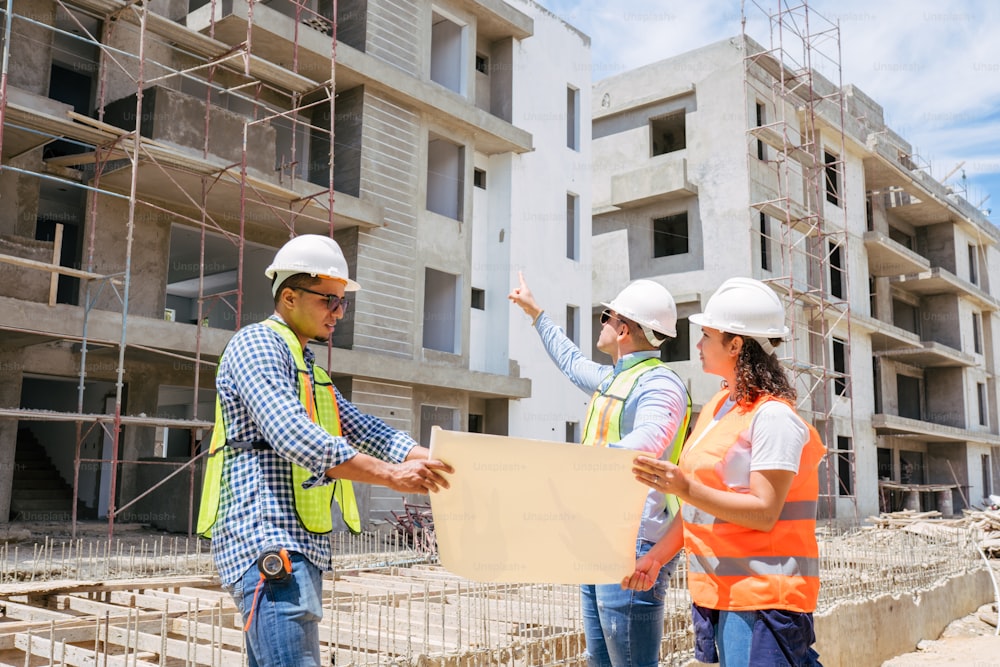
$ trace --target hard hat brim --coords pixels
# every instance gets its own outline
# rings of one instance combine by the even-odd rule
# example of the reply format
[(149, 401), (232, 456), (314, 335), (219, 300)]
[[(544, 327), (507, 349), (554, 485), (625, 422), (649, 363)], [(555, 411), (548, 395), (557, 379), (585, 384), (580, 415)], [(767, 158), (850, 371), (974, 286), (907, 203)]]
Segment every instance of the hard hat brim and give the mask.
[(764, 331), (758, 331), (742, 329), (720, 323), (713, 322), (705, 313), (698, 313), (688, 316), (689, 323), (697, 325), (701, 327), (714, 329), (728, 333), (743, 336), (779, 339), (786, 342), (789, 338), (790, 330), (786, 325), (781, 333), (772, 330)]

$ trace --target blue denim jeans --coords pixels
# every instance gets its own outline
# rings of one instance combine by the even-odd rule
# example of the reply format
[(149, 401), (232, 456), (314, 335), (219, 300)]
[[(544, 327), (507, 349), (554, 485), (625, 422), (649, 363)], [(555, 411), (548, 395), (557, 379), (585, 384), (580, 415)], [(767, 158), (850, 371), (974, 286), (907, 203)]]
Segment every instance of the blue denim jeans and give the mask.
[(812, 614), (776, 609), (749, 611), (735, 611), (715, 610), (692, 604), (692, 616), (696, 638), (695, 659), (703, 663), (720, 663), (720, 667), (822, 667), (818, 654), (811, 646), (815, 641)]
[(230, 591), (246, 625), (253, 608), (253, 618), (244, 635), (249, 667), (320, 667), (319, 623), (322, 618), (322, 571), (298, 553), (292, 552), (290, 558), (292, 565), (292, 575), (281, 581), (264, 581), (257, 591), (261, 577), (256, 565), (251, 566)]
[(720, 667), (738, 667), (747, 665), (751, 651), (754, 627), (758, 615), (758, 611), (720, 611), (718, 624), (716, 628), (716, 641), (719, 657)]
[[(588, 667), (656, 667), (658, 663), (664, 616), (664, 600), (669, 578), (677, 566), (677, 557), (662, 567), (655, 584), (647, 591), (623, 590), (619, 584), (581, 586), (583, 624), (586, 641), (586, 655)], [(636, 553), (637, 558), (650, 550), (652, 543), (640, 540), (637, 544)]]

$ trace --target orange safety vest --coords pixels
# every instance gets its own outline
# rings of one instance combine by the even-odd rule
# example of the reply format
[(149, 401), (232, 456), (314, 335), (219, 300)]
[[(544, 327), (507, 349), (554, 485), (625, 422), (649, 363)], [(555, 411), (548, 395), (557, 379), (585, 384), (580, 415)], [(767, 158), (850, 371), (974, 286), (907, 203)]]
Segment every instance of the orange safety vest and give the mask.
[[(818, 552), (815, 530), (818, 493), (818, 466), (826, 451), (815, 428), (808, 424), (809, 438), (802, 451), (798, 471), (794, 478), (779, 519), (771, 531), (763, 532), (721, 520), (689, 504), (683, 505), (684, 544), (688, 559), (688, 582), (692, 600), (700, 606), (716, 610), (739, 611), (779, 609), (808, 613), (815, 610), (819, 591)], [(761, 397), (748, 408), (734, 407), (708, 431), (715, 415), (730, 393), (723, 389), (705, 406), (683, 451), (679, 465), (685, 474), (714, 489), (738, 493), (728, 487), (717, 471), (728, 451), (740, 441), (749, 443), (748, 430), (758, 409), (768, 400), (781, 400), (770, 396)]]

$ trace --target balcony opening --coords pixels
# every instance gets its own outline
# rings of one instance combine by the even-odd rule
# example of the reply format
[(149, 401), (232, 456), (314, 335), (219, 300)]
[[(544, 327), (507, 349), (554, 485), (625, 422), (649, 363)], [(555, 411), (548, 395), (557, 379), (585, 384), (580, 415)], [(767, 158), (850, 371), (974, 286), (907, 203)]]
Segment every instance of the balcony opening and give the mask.
[[(164, 319), (232, 331), (237, 329), (235, 291), (238, 285), (238, 250), (230, 240), (220, 235), (205, 233), (204, 260), (201, 254), (201, 231), (175, 223), (170, 230), (170, 237)], [(274, 248), (247, 243), (244, 249), (243, 303), (241, 325), (265, 319), (275, 310), (269, 284), (263, 273), (274, 257)]]
[(897, 390), (898, 416), (918, 420), (922, 420), (922, 401), (921, 380), (915, 377), (898, 374), (896, 380)]
[(424, 285), (423, 346), (425, 348), (453, 354), (459, 353), (461, 349), (461, 339), (459, 329), (461, 319), (458, 312), (460, 276), (426, 268)]
[(579, 443), (580, 439), (579, 434), (579, 422), (565, 422), (565, 442), (570, 443)]
[(887, 448), (877, 447), (877, 472), (879, 480), (886, 481), (890, 481), (893, 479), (892, 460), (892, 450)]
[(893, 227), (889, 227), (889, 238), (910, 250), (914, 250), (914, 238), (910, 235)]
[[(93, 35), (101, 35), (100, 21), (75, 11), (68, 12), (61, 7), (56, 8), (55, 24), (56, 30), (53, 35), (52, 58), (49, 74), (48, 98), (73, 106), (74, 112), (87, 116), (92, 113), (100, 69), (99, 47), (86, 38), (77, 21)], [(43, 153), (44, 159), (86, 152), (90, 149), (78, 143), (64, 140), (57, 140), (45, 146)]]
[(566, 337), (579, 347), (580, 342), (579, 336), (580, 326), (580, 311), (579, 307), (571, 305), (566, 305)]
[(653, 258), (685, 254), (689, 252), (689, 240), (688, 215), (686, 211), (681, 213), (653, 220)]
[(865, 203), (866, 227), (866, 231), (874, 231), (874, 218), (872, 198), (871, 192), (866, 196)]
[(979, 313), (972, 313), (972, 320), (973, 346), (975, 354), (982, 354), (983, 350), (981, 314)]
[(685, 149), (686, 145), (686, 112), (682, 111), (650, 120), (651, 145), (653, 157)]
[(919, 309), (915, 306), (906, 302), (895, 299), (892, 300), (893, 314), (892, 324), (895, 326), (915, 334), (920, 334), (919, 325)]
[(660, 357), (663, 362), (669, 362), (690, 361), (690, 327), (688, 318), (678, 318), (676, 325), (677, 335), (675, 338), (668, 338), (661, 347)]
[(831, 241), (829, 244), (829, 263), (830, 269), (829, 278), (830, 282), (829, 289), (830, 293), (834, 298), (843, 299), (845, 295), (845, 284), (846, 274), (844, 266), (842, 249), (840, 245)]
[[(764, 126), (766, 121), (765, 105), (759, 101), (755, 103), (756, 127), (760, 127)], [(763, 161), (767, 161), (767, 151), (765, 143), (760, 139), (756, 139), (756, 155), (758, 160)]]
[(337, 93), (335, 113), (332, 119), (330, 104), (317, 105), (312, 111), (311, 125), (309, 141), (307, 178), (309, 182), (324, 187), (329, 186), (330, 172), (330, 134), (331, 120), (335, 139), (335, 159), (333, 165), (334, 187), (336, 191), (355, 197), (360, 195), (362, 140), (364, 113), (364, 90), (363, 85)]
[(430, 76), (431, 80), (456, 93), (465, 95), (465, 80), (463, 63), (465, 59), (465, 27), (449, 19), (435, 11), (432, 15), (432, 28), (431, 41)]
[(431, 135), (428, 145), (426, 209), (433, 212), (459, 221), (463, 220), (464, 192), (464, 148), (456, 143)]
[(836, 467), (838, 480), (837, 483), (837, 492), (839, 496), (854, 496), (854, 454), (851, 437), (837, 436), (837, 450), (836, 454), (837, 462)]
[(578, 151), (580, 146), (580, 90), (571, 86), (567, 86), (567, 107), (566, 111), (567, 127), (567, 147), (574, 150)]
[(849, 396), (847, 358), (847, 345), (845, 341), (838, 338), (832, 338), (832, 349), (834, 377), (834, 388), (837, 396), (845, 397)]
[(576, 261), (580, 259), (580, 213), (579, 196), (571, 193), (567, 193), (566, 198), (566, 258)]
[[(50, 180), (41, 180), (39, 187), (39, 197), (35, 231), (35, 240), (51, 242), (57, 246), (60, 267), (80, 268), (84, 243), (81, 232), (85, 227), (86, 215), (86, 193), (82, 188), (68, 187)], [(79, 304), (80, 288), (80, 279), (71, 276), (51, 274), (56, 280), (56, 303), (75, 305)]]
[[(286, 182), (299, 179), (308, 180), (312, 170), (309, 157), (312, 130), (309, 125), (308, 118), (300, 114), (290, 114), (274, 118), (270, 122), (271, 127), (275, 130), (275, 170), (279, 175), (280, 182)], [(329, 173), (327, 169), (327, 178)]]
[(770, 222), (768, 216), (764, 213), (760, 211), (759, 216), (760, 250), (760, 266), (762, 270), (770, 271), (772, 267), (771, 251)]
[(900, 450), (899, 454), (900, 464), (900, 482), (903, 484), (923, 484), (925, 479), (925, 470), (922, 452)]
[[(336, 0), (337, 16), (337, 41), (363, 52), (366, 50), (368, 7), (368, 0)], [(319, 0), (319, 13), (326, 17), (331, 16), (334, 0)]]
[(826, 201), (839, 207), (841, 205), (840, 200), (841, 183), (840, 182), (840, 162), (838, 156), (824, 150), (825, 178)]
[(982, 426), (989, 426), (987, 399), (986, 383), (977, 383), (977, 394), (978, 412), (979, 424)]

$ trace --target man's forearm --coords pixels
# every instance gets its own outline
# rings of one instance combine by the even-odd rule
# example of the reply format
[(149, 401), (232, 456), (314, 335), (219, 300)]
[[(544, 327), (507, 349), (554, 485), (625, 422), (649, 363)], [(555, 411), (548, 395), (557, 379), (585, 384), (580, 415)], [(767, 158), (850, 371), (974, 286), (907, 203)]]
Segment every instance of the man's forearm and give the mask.
[(327, 477), (338, 479), (345, 479), (359, 482), (386, 485), (390, 478), (392, 469), (390, 464), (363, 453), (359, 453), (350, 459), (338, 465), (328, 469), (325, 473)]
[(430, 459), (430, 450), (427, 448), (416, 444), (408, 453), (404, 460), (426, 459)]

